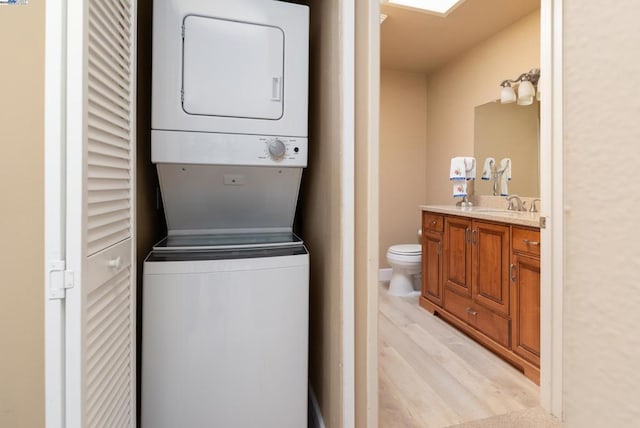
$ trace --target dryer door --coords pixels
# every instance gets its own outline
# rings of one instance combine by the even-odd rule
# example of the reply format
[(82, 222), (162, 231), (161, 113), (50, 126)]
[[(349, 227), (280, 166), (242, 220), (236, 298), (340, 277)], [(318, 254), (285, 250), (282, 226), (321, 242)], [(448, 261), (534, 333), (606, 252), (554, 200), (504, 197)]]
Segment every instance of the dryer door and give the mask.
[(187, 114), (273, 120), (279, 119), (283, 116), (284, 50), (284, 32), (276, 27), (245, 22), (193, 15), (189, 15), (184, 18), (183, 57), (182, 108)]

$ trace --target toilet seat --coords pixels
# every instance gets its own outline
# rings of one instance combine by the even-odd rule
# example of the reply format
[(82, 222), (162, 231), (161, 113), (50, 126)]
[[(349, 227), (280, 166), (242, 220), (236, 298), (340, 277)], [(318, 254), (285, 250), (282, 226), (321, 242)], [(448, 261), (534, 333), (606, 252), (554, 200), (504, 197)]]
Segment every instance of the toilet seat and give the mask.
[(421, 249), (421, 245), (417, 244), (400, 244), (398, 245), (394, 245), (390, 247), (387, 252), (387, 259), (390, 263), (407, 265), (405, 264), (420, 264), (422, 258)]
[(388, 250), (389, 253), (397, 255), (405, 256), (420, 255), (422, 249), (420, 244), (400, 244), (391, 246)]

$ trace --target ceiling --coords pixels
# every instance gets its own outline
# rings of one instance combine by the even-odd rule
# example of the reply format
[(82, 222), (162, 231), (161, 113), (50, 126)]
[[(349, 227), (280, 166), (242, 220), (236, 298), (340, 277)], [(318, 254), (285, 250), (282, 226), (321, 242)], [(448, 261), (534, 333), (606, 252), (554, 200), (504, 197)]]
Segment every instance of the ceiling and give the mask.
[(381, 11), (388, 16), (381, 27), (381, 67), (385, 68), (428, 73), (440, 67), (456, 56), (522, 18), (540, 7), (540, 0), (466, 0), (445, 17), (430, 14), (386, 4), (382, 4)]

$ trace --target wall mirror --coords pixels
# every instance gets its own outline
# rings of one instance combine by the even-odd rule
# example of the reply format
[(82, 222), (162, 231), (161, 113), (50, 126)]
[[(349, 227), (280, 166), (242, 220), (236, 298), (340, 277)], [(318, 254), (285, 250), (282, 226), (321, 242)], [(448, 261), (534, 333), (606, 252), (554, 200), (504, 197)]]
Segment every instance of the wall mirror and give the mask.
[(540, 197), (539, 138), (539, 101), (528, 106), (518, 105), (516, 103), (502, 104), (498, 101), (494, 101), (475, 107), (474, 112), (474, 155), (477, 161), (477, 178), (475, 184), (475, 195), (493, 195), (493, 180), (486, 181), (481, 179), (484, 163), (487, 157), (494, 157), (499, 167), (502, 158), (512, 158), (512, 179), (508, 184), (508, 194), (515, 194), (527, 197)]

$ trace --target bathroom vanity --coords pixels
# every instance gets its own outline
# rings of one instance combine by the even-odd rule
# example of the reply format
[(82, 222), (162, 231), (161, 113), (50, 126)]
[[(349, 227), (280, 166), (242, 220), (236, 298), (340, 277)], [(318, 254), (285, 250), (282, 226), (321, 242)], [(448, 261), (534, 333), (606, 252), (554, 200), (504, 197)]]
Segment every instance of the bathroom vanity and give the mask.
[(422, 289), (419, 301), (422, 307), (447, 321), (513, 365), (521, 369), (528, 378), (539, 384), (540, 350), (540, 237), (538, 213), (517, 212), (481, 207), (464, 208), (453, 206), (422, 206)]

